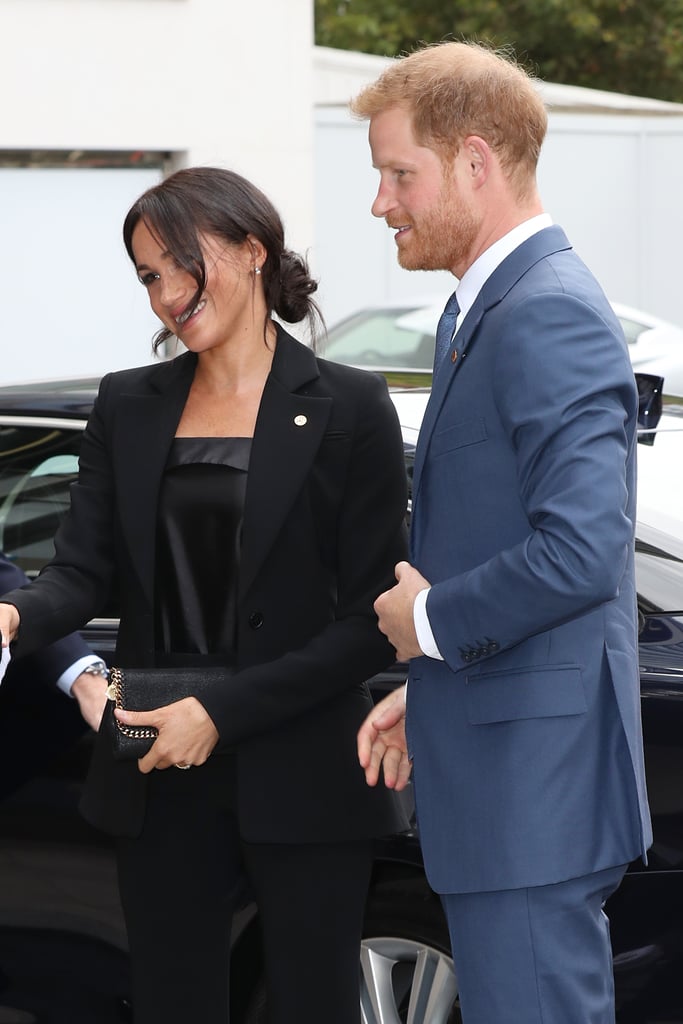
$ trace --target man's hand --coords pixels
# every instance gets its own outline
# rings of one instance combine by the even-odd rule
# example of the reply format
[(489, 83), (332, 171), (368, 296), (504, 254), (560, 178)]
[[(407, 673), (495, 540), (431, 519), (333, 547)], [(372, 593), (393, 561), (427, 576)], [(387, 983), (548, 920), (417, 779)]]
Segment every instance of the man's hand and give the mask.
[(409, 780), (412, 766), (408, 756), (405, 732), (405, 686), (393, 692), (379, 702), (363, 723), (358, 733), (357, 744), (359, 761), (365, 772), (366, 782), (371, 786), (376, 786), (382, 768), (386, 787), (398, 791), (404, 789)]
[(395, 566), (396, 586), (380, 595), (374, 603), (374, 609), (378, 617), (380, 630), (395, 648), (399, 660), (407, 660), (424, 654), (419, 646), (414, 626), (413, 611), (416, 596), (422, 590), (430, 586), (429, 582), (413, 567), (407, 562), (400, 562)]
[(71, 688), (72, 696), (77, 699), (82, 716), (91, 728), (97, 731), (100, 725), (107, 699), (107, 679), (100, 675), (83, 672), (74, 681)]
[(219, 739), (219, 734), (211, 718), (202, 705), (195, 697), (188, 697), (167, 706), (146, 712), (115, 710), (114, 714), (120, 722), (133, 726), (154, 726), (160, 731), (150, 750), (138, 763), (140, 771), (146, 774), (156, 768), (163, 769), (173, 766), (201, 765), (207, 760)]
[(4, 603), (0, 603), (0, 631), (2, 635), (2, 646), (5, 647), (14, 639), (19, 627), (20, 619), (19, 613), (16, 607), (10, 604)]

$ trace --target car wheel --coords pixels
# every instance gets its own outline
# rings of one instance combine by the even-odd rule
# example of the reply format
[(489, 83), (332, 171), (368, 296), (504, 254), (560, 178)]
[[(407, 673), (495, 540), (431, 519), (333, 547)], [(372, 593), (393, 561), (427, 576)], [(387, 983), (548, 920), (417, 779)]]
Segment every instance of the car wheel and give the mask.
[(450, 951), (448, 931), (440, 902), (421, 878), (376, 886), (371, 895), (361, 949), (361, 1007), (363, 1024), (461, 1024), (456, 978)]
[(457, 996), (457, 987), (452, 961), (445, 951), (414, 940), (379, 936), (363, 940), (361, 951), (361, 1007), (363, 1024), (460, 1024), (461, 1020)]

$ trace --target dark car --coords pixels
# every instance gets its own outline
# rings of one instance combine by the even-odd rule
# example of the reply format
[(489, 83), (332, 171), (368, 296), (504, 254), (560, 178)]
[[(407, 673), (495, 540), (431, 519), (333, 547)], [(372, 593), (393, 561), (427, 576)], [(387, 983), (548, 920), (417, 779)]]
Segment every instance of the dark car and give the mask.
[[(16, 693), (5, 683), (0, 689), (0, 1024), (115, 1024), (131, 1020), (126, 943), (110, 840), (80, 818), (77, 806), (93, 736), (80, 720), (75, 702), (42, 686)], [(647, 867), (635, 861), (610, 905), (619, 1024), (683, 1021), (683, 994), (678, 980), (683, 966), (683, 486), (677, 482), (683, 447), (683, 418), (664, 416), (654, 445), (641, 448), (638, 557), (641, 684), (648, 778), (656, 836)], [(446, 928), (439, 901), (426, 882), (415, 831), (378, 842), (360, 957), (363, 980), (362, 1024), (444, 1024), (461, 1020)], [(69, 503), (69, 485), (76, 473), (80, 437), (95, 395), (96, 381), (82, 380), (0, 388), (0, 545), (30, 575), (35, 575), (53, 553), (52, 537)], [(246, 893), (233, 935), (231, 993), (234, 1024), (257, 1024), (265, 1020), (257, 910)], [(426, 395), (418, 391), (394, 395), (403, 428), (408, 474)], [(111, 659), (118, 625), (115, 593), (109, 606), (83, 630), (84, 636), (106, 661)], [(406, 667), (398, 664), (370, 681), (377, 698), (403, 681)]]

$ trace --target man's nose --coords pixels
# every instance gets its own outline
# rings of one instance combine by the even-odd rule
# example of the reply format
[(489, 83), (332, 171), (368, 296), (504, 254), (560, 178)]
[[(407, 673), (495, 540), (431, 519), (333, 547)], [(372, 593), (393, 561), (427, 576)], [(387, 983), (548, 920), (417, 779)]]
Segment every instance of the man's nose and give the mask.
[(381, 182), (371, 208), (372, 215), (379, 218), (384, 218), (391, 209), (396, 205), (393, 197), (388, 187)]

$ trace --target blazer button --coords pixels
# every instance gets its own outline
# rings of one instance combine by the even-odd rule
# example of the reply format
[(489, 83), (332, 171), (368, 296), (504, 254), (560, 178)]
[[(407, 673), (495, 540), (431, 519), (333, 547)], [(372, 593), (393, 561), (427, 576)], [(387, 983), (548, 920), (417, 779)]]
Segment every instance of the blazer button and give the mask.
[(263, 624), (264, 620), (263, 615), (260, 611), (253, 611), (249, 616), (248, 621), (251, 628), (255, 630), (260, 628)]

